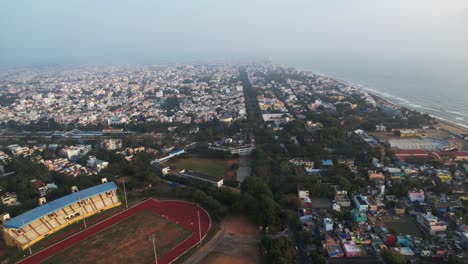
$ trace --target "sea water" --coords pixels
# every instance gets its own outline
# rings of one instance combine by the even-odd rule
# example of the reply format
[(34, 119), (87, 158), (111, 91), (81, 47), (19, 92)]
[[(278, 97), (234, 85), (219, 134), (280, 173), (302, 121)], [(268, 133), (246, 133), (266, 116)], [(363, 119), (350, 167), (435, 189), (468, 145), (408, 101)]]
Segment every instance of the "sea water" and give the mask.
[(418, 60), (401, 59), (387, 60), (370, 59), (351, 57), (327, 56), (305, 56), (300, 58), (283, 58), (273, 61), (300, 69), (304, 69), (335, 78), (367, 90), (393, 103), (429, 114), (435, 117), (447, 120), (468, 128), (468, 65), (460, 62), (426, 62)]

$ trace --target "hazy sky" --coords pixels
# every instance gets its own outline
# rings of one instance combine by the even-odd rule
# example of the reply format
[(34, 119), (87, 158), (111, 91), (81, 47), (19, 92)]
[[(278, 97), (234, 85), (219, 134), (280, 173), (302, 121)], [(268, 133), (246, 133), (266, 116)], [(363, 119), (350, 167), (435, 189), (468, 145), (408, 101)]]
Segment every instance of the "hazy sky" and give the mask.
[(407, 57), (413, 60), (424, 59), (468, 63), (468, 0), (306, 0), (302, 1), (286, 0), (126, 0), (0, 0), (0, 64), (75, 63), (157, 63), (161, 58), (263, 56), (274, 58), (293, 56), (329, 55), (355, 57), (360, 56), (384, 60)]

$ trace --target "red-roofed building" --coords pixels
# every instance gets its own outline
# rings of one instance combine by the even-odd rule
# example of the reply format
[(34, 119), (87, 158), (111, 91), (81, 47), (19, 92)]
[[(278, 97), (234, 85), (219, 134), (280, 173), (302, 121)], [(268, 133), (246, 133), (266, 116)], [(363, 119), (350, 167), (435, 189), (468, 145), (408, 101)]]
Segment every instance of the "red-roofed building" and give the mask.
[(32, 182), (35, 187), (35, 188), (39, 188), (44, 186), (45, 184), (40, 180), (33, 180)]
[(404, 161), (405, 160), (412, 158), (418, 158), (429, 159), (431, 155), (430, 156), (430, 152), (423, 150), (395, 150), (395, 156)]
[(46, 195), (47, 194), (47, 190), (44, 183), (40, 180), (32, 180), (31, 182), (37, 190), (37, 191), (40, 195), (42, 197)]

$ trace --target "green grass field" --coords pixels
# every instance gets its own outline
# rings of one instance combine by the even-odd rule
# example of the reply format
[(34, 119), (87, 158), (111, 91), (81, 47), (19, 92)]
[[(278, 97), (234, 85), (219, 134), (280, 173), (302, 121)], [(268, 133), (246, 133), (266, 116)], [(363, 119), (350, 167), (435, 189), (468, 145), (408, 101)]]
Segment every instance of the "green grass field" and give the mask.
[(223, 178), (226, 174), (230, 167), (230, 162), (225, 160), (219, 160), (200, 158), (183, 158), (179, 159), (173, 160), (166, 164), (173, 169), (181, 170), (184, 169), (189, 170), (210, 176), (219, 178)]
[(162, 256), (174, 248), (191, 235), (191, 231), (179, 225), (149, 211), (142, 211), (111, 227), (66, 250), (54, 256), (42, 263), (91, 263), (95, 262), (104, 263), (146, 263), (153, 258), (153, 249), (152, 244), (149, 238), (151, 234), (156, 233), (156, 242), (158, 255)]
[(397, 222), (385, 222), (388, 228), (395, 230), (396, 232), (404, 235), (407, 234), (420, 237), (421, 235), (421, 231), (417, 225), (417, 224), (410, 220), (401, 220)]

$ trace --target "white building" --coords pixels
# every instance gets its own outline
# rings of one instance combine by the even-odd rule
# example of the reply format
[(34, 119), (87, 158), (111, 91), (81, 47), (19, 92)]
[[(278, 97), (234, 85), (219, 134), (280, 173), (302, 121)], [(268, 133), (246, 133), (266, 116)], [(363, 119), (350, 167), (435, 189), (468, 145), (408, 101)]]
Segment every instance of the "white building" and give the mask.
[(101, 146), (108, 150), (113, 150), (122, 148), (122, 140), (120, 139), (105, 139), (101, 144)]
[(333, 225), (334, 223), (332, 219), (328, 218), (324, 218), (323, 220), (323, 224), (325, 231), (332, 231), (333, 229)]
[(2, 196), (0, 196), (0, 200), (3, 205), (10, 206), (14, 206), (18, 204), (17, 199), (17, 194), (15, 193), (8, 193), (8, 192)]
[(63, 156), (67, 157), (68, 160), (75, 160), (79, 159), (84, 156), (90, 151), (91, 151), (91, 145), (78, 145), (76, 146), (72, 146), (64, 147), (64, 148), (60, 150), (60, 154)]
[(309, 190), (301, 189), (298, 188), (298, 196), (300, 199), (309, 198)]
[(424, 229), (429, 232), (443, 232), (447, 230), (447, 225), (443, 222), (439, 221), (438, 218), (430, 213), (425, 213), (427, 214), (418, 214), (417, 219), (417, 221), (423, 228)]
[(408, 191), (408, 197), (411, 202), (416, 202), (416, 201), (420, 202), (424, 202), (425, 198), (424, 191), (422, 190), (411, 190), (413, 191)]
[(97, 159), (93, 156), (90, 156), (87, 162), (87, 166), (92, 169), (99, 173), (102, 169), (106, 168), (109, 164), (108, 162)]

